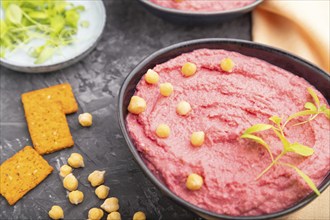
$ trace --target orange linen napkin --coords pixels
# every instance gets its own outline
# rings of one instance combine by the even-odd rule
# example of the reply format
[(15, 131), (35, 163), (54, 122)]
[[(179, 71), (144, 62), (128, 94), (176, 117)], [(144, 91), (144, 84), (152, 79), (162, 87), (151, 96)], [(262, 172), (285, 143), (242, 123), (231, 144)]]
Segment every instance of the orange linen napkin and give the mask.
[(330, 0), (265, 0), (262, 4), (254, 10), (252, 17), (253, 24), (252, 29), (252, 35), (253, 41), (276, 47), (290, 52), (307, 60), (321, 68), (330, 74), (330, 58), (329, 54), (330, 48)]

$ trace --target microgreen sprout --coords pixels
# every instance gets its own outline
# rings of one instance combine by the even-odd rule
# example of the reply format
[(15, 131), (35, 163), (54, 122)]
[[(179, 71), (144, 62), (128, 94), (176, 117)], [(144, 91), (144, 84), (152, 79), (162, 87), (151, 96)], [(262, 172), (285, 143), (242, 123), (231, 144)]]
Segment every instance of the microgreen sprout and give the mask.
[[(299, 117), (305, 116), (309, 116), (307, 120), (294, 124), (293, 126), (301, 125), (309, 122), (316, 118), (318, 115), (323, 114), (330, 120), (330, 110), (325, 104), (321, 105), (318, 97), (315, 91), (311, 88), (307, 88), (308, 92), (312, 98), (314, 102), (306, 102), (304, 106), (305, 110), (295, 113), (291, 115), (283, 122), (282, 118), (276, 115), (269, 118), (269, 120), (273, 123), (269, 124), (256, 124), (246, 129), (241, 136), (241, 138), (249, 139), (258, 143), (266, 149), (270, 156), (272, 162), (255, 178), (258, 179), (271, 169), (275, 165), (279, 165), (288, 167), (296, 171), (296, 172), (307, 184), (318, 196), (320, 193), (315, 185), (311, 179), (302, 171), (297, 167), (292, 164), (280, 162), (280, 159), (289, 152), (297, 154), (301, 156), (307, 157), (313, 155), (315, 149), (301, 144), (297, 142), (292, 143), (285, 137), (284, 130), (287, 125), (290, 121)], [(261, 137), (254, 135), (256, 133), (272, 129), (272, 130), (282, 143), (282, 152), (278, 156), (274, 158), (269, 145)]]
[[(43, 44), (30, 49), (29, 55), (35, 58), (35, 64), (39, 64), (43, 63), (49, 59), (63, 46), (73, 43), (78, 30), (78, 25), (80, 17), (80, 13), (86, 9), (82, 6), (76, 6), (69, 3), (65, 0), (56, 1), (52, 0), (40, 0), (36, 1), (32, 0), (28, 1), (16, 0), (4, 0), (0, 2), (5, 13), (5, 18), (0, 20), (0, 27), (1, 31), (0, 38), (0, 45), (1, 57), (5, 57), (7, 52), (20, 48), (35, 39), (39, 39), (43, 40)], [(79, 25), (83, 27), (88, 27), (88, 21), (84, 21), (84, 25)]]

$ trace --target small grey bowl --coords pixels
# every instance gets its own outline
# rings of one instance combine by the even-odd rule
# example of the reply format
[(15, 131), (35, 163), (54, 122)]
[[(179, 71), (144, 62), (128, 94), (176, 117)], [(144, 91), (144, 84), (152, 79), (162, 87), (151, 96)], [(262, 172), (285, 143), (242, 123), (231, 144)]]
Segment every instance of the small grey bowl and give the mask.
[(226, 11), (219, 11), (205, 12), (187, 11), (179, 10), (171, 8), (166, 8), (158, 5), (154, 3), (149, 0), (138, 0), (145, 8), (153, 14), (162, 18), (163, 19), (168, 21), (172, 23), (190, 25), (197, 25), (213, 23), (217, 23), (232, 19), (239, 16), (243, 15), (251, 11), (261, 3), (264, 1), (262, 0), (257, 0), (253, 3), (244, 7), (239, 8)]
[(81, 20), (87, 20), (90, 24), (88, 28), (80, 28), (76, 37), (78, 42), (71, 45), (65, 46), (61, 48), (62, 54), (59, 54), (42, 64), (34, 64), (32, 58), (27, 55), (27, 52), (20, 51), (16, 53), (9, 54), (8, 58), (0, 58), (0, 65), (13, 70), (21, 72), (32, 73), (41, 73), (52, 72), (61, 69), (65, 68), (79, 61), (88, 55), (96, 46), (98, 42), (101, 38), (105, 27), (106, 21), (106, 10), (103, 1), (99, 0), (93, 1), (74, 1), (78, 4), (83, 4), (87, 10), (81, 13)]

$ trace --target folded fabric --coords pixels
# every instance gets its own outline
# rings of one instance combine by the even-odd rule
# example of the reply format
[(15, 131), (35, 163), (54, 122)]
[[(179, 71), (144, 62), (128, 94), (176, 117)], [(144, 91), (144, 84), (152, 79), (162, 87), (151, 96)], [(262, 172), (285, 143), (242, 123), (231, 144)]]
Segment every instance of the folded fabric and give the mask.
[(302, 0), (298, 1), (286, 0), (265, 0), (262, 4), (254, 10), (252, 18), (253, 23), (252, 30), (252, 35), (253, 41), (276, 47), (290, 52), (311, 62), (329, 73), (330, 71), (330, 15), (330, 0)]

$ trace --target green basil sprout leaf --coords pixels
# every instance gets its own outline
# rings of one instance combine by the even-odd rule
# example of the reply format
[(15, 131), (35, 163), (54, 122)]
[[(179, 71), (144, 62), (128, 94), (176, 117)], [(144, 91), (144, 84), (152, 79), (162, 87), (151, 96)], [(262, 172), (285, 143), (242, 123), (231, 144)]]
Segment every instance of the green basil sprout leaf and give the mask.
[(286, 137), (276, 130), (274, 128), (273, 130), (276, 134), (277, 136), (281, 141), (283, 145), (284, 151), (286, 152), (290, 150), (290, 146), (291, 144), (286, 138)]
[(252, 126), (244, 131), (244, 134), (249, 134), (261, 131), (264, 131), (269, 129), (273, 127), (272, 125), (266, 124), (256, 124)]
[(307, 89), (309, 93), (312, 97), (316, 106), (319, 107), (320, 103), (319, 99), (315, 91), (310, 87), (307, 88)]
[(282, 121), (282, 120), (279, 116), (275, 115), (273, 116), (268, 119), (274, 123), (279, 126)]
[(54, 9), (53, 9), (55, 13), (60, 14), (64, 12), (66, 7), (67, 7), (68, 4), (64, 1), (60, 1), (62, 2), (57, 2), (54, 7)]
[(302, 171), (298, 168), (296, 166), (290, 165), (290, 167), (292, 167), (300, 176), (315, 193), (316, 193), (319, 197), (320, 193), (313, 181)]
[(305, 111), (301, 111), (293, 114), (288, 117), (287, 122), (292, 120), (293, 119), (303, 116), (311, 115), (316, 114), (319, 112), (316, 110), (303, 110)]
[(310, 102), (306, 102), (304, 106), (306, 109), (310, 110), (317, 111), (317, 107), (312, 103)]
[(80, 16), (77, 11), (73, 10), (69, 10), (65, 12), (65, 16), (66, 22), (69, 26), (76, 28), (78, 23), (78, 21), (80, 17)]
[(23, 14), (21, 9), (18, 5), (14, 4), (10, 4), (7, 8), (5, 14), (6, 12), (6, 17), (8, 20), (9, 21), (14, 24), (20, 24), (22, 20)]
[(273, 162), (273, 156), (270, 149), (269, 145), (261, 138), (257, 136), (250, 134), (245, 134), (241, 135), (241, 138), (248, 139), (252, 140), (260, 144), (265, 147), (266, 151), (267, 150), (271, 157), (271, 158)]
[(291, 144), (288, 151), (291, 152), (293, 152), (302, 156), (306, 156), (304, 157), (310, 156), (314, 153), (314, 149), (304, 145), (298, 143), (294, 143), (292, 144)]
[(13, 2), (9, 1), (1, 1), (1, 4), (3, 9), (7, 9), (7, 7)]
[(50, 26), (54, 32), (56, 34), (60, 33), (64, 27), (65, 25), (65, 18), (64, 20), (63, 16), (57, 15), (53, 17), (50, 20)]
[(35, 11), (31, 11), (33, 12), (28, 13), (29, 16), (34, 19), (46, 19), (50, 16), (45, 12)]
[(0, 22), (0, 28), (1, 32), (0, 35), (0, 39), (4, 38), (7, 32), (7, 25), (2, 19)]
[(326, 109), (322, 111), (329, 120), (330, 118), (330, 109)]
[(53, 56), (57, 49), (57, 48), (51, 46), (47, 46), (42, 49), (44, 50), (42, 50), (37, 58), (37, 60), (33, 63), (37, 64), (41, 64), (48, 60), (49, 59)]
[(32, 48), (30, 48), (29, 53), (29, 55), (35, 58), (39, 57), (40, 54), (43, 50), (45, 46), (43, 45), (38, 47)]

